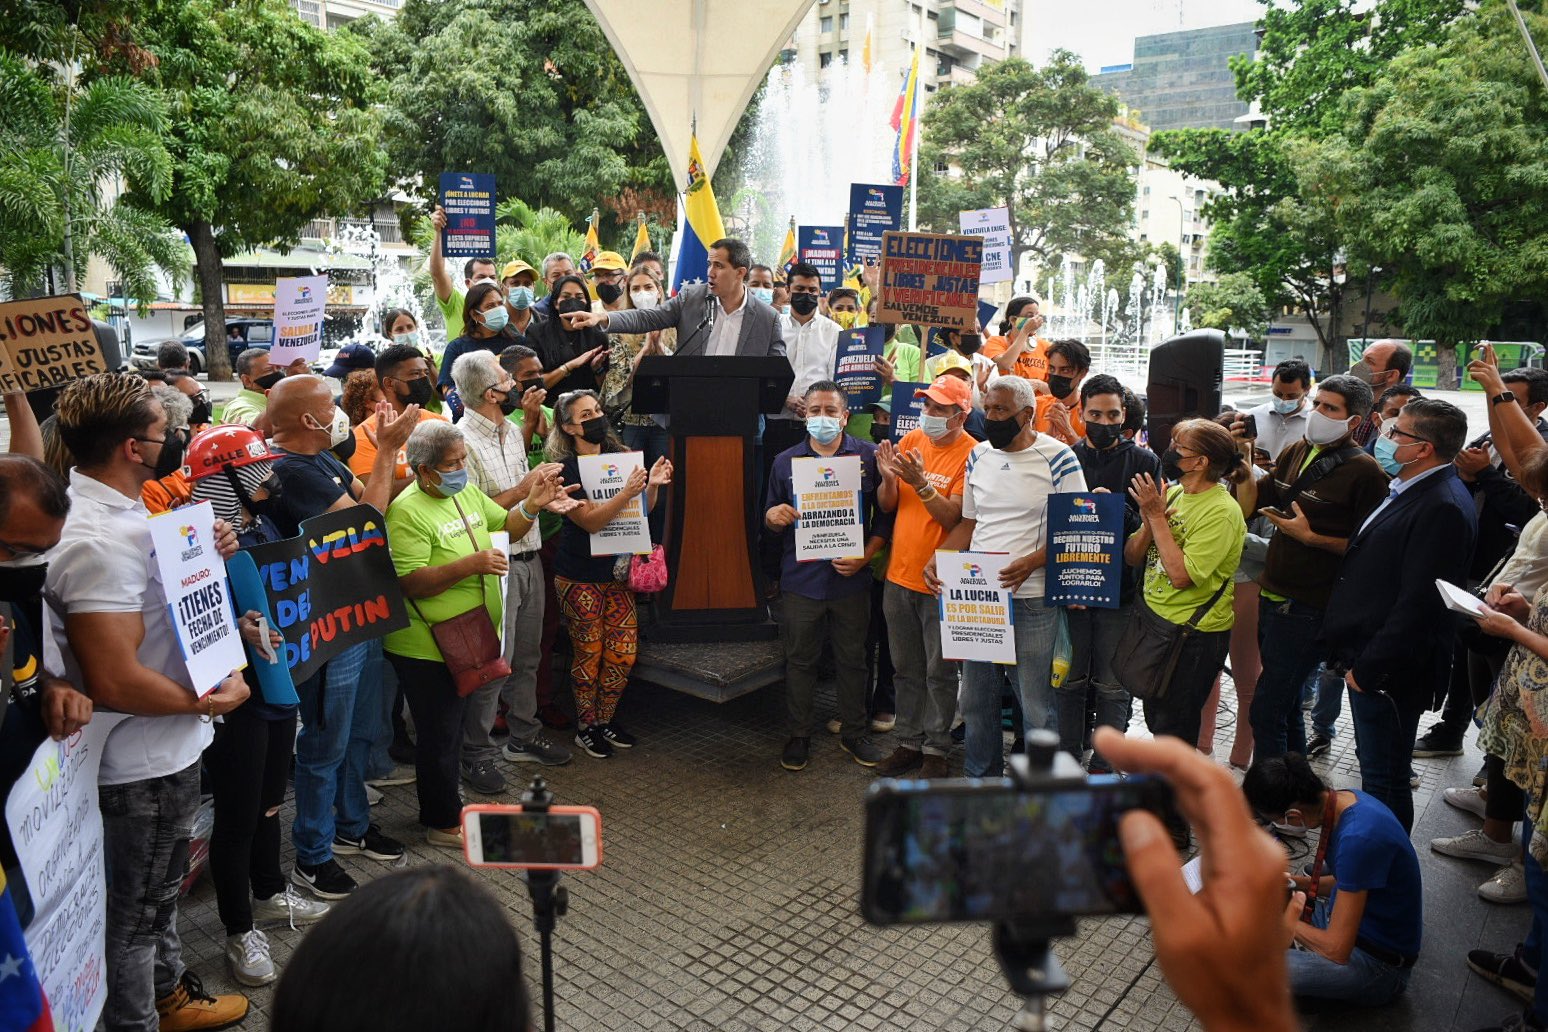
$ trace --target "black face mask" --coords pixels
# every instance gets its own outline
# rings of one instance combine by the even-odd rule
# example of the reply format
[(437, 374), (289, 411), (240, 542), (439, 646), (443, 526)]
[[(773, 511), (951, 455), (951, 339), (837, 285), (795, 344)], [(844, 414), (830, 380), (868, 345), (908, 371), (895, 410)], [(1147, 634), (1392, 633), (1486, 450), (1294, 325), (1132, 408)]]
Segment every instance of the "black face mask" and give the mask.
[(590, 305), (584, 298), (569, 298), (558, 303), (558, 310), (561, 314), (585, 312), (590, 310)]
[(871, 438), (873, 442), (879, 443), (890, 438), (891, 427), (884, 425), (878, 425), (873, 422), (870, 433)]
[(809, 315), (817, 310), (820, 301), (816, 295), (805, 293), (795, 293), (790, 296), (790, 304), (793, 311), (801, 315)]
[(583, 439), (592, 444), (599, 445), (606, 440), (609, 430), (609, 424), (606, 416), (598, 416), (586, 420), (581, 423)]
[(616, 284), (602, 283), (597, 283), (595, 289), (598, 298), (606, 305), (610, 305), (616, 302), (622, 295), (622, 288)]
[(1122, 426), (1111, 424), (1098, 424), (1087, 422), (1085, 426), (1088, 441), (1091, 446), (1099, 450), (1106, 450), (1115, 446), (1122, 438)]
[(433, 395), (433, 385), (428, 377), (411, 380), (401, 381), (407, 388), (407, 395), (399, 395), (405, 404), (414, 404), (423, 407), (430, 401)]
[(1073, 389), (1073, 379), (1067, 376), (1052, 374), (1048, 376), (1047, 382), (1051, 393), (1055, 398), (1062, 399), (1068, 397)]
[(503, 398), (498, 402), (498, 406), (502, 414), (507, 416), (511, 414), (520, 407), (520, 397), (519, 388), (515, 388), (511, 391), (505, 392)]
[(959, 340), (957, 347), (959, 353), (966, 356), (970, 356), (977, 353), (983, 344), (980, 336), (976, 334), (962, 334)]
[(352, 432), (343, 442), (331, 449), (332, 453), (339, 459), (347, 464), (349, 460), (353, 455), (356, 449), (356, 437)]
[(994, 419), (984, 418), (984, 427), (986, 438), (993, 448), (1002, 450), (1012, 443), (1021, 431), (1023, 425), (1014, 417), (1007, 419)]
[(173, 432), (167, 433), (161, 447), (153, 472), (157, 479), (166, 477), (182, 467), (188, 438), (186, 428)]
[(1184, 473), (1178, 464), (1183, 456), (1174, 448), (1170, 448), (1161, 455), (1163, 476), (1170, 481), (1180, 480)]
[(201, 425), (211, 423), (212, 415), (212, 409), (208, 390), (201, 390), (194, 398), (194, 404), (190, 419), (190, 425)]
[(259, 389), (267, 391), (271, 389), (275, 386), (284, 378), (285, 374), (283, 370), (273, 370), (259, 378), (254, 379), (253, 382)]

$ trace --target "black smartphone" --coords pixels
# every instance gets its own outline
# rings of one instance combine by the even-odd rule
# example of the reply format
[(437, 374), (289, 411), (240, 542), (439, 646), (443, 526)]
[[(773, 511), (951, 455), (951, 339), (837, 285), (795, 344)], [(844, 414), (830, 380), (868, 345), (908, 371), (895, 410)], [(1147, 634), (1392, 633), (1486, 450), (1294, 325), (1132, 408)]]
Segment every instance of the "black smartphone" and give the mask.
[(979, 780), (878, 782), (867, 796), (862, 913), (874, 924), (1015, 920), (1142, 912), (1142, 905), (1129, 879), (1117, 833), (1118, 818), (1139, 807), (1175, 822), (1171, 786), (1158, 778), (1098, 776), (1076, 785), (1058, 785), (1030, 791), (1016, 788), (1009, 779), (986, 783)]
[(1250, 440), (1256, 440), (1258, 436), (1258, 431), (1255, 414), (1248, 413), (1243, 415), (1243, 438)]
[(1291, 520), (1296, 518), (1295, 513), (1276, 507), (1266, 506), (1261, 508), (1261, 511), (1282, 519)]

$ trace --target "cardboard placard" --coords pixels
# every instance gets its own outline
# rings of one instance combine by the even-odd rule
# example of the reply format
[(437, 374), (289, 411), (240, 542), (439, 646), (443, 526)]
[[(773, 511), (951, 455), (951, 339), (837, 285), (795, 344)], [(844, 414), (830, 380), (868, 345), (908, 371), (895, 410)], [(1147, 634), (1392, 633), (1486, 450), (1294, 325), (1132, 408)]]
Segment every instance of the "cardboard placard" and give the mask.
[(0, 393), (29, 392), (56, 386), (108, 370), (95, 329), (84, 301), (79, 295), (68, 294), (0, 303)]
[(984, 246), (982, 237), (910, 232), (889, 232), (884, 235), (876, 322), (911, 323), (972, 332), (976, 323), (978, 294)]

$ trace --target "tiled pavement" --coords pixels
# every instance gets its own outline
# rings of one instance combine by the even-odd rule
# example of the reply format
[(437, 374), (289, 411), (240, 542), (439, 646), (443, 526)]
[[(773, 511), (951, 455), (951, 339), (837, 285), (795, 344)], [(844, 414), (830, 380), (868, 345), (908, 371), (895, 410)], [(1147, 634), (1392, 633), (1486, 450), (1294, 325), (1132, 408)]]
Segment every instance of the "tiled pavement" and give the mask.
[[(646, 684), (635, 684), (625, 698), (619, 718), (642, 743), (606, 762), (578, 755), (570, 766), (546, 772), (561, 803), (596, 805), (604, 817), (605, 865), (566, 878), (572, 904), (555, 937), (559, 1027), (579, 1030), (650, 1029), (719, 1032), (762, 1030), (1000, 1030), (1008, 1028), (1020, 1004), (1007, 990), (989, 948), (987, 929), (976, 925), (873, 929), (858, 914), (862, 792), (872, 778), (820, 730), (810, 767), (792, 775), (778, 766), (780, 697), (778, 686), (720, 706)], [(1431, 835), (1456, 833), (1472, 821), (1441, 802), (1440, 788), (1466, 783), (1477, 768), (1476, 754), (1450, 761), (1417, 761), (1424, 780), (1416, 801), (1420, 854), (1425, 866), (1428, 941), (1406, 1001), (1384, 1011), (1307, 1017), (1308, 1030), (1466, 1031), (1490, 1023), (1511, 1008), (1511, 998), (1467, 973), (1461, 957), (1476, 945), (1510, 947), (1528, 924), (1526, 907), (1491, 907), (1472, 893), (1489, 868), (1435, 857), (1426, 846)], [(1166, 987), (1155, 965), (1145, 918), (1082, 921), (1079, 935), (1056, 946), (1074, 984), (1051, 1008), (1062, 1030), (1198, 1028)], [(180, 919), (186, 958), (211, 990), (235, 991), (222, 957), (223, 935), (207, 877), (184, 903)], [(386, 832), (410, 841), (410, 864), (461, 862), (423, 844), (415, 822), (413, 787), (392, 788), (374, 814)], [(521, 881), (509, 872), (478, 872), (500, 897), (522, 933), (534, 984), (538, 970), (530, 903)], [(1336, 785), (1357, 784), (1352, 745), (1344, 735), (1325, 765)], [(254, 1012), (242, 1028), (267, 1029), (268, 990), (251, 990)], [(277, 963), (283, 968), (301, 932), (271, 931)], [(1223, 746), (1234, 728), (1234, 700), (1228, 687), (1221, 715)], [(371, 860), (342, 860), (362, 880), (382, 871)]]

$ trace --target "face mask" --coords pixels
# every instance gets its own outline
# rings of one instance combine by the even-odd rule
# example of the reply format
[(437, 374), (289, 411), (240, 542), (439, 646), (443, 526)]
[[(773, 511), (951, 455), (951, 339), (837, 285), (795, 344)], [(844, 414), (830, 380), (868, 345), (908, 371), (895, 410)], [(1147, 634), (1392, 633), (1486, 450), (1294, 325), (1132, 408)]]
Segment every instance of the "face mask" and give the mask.
[(842, 329), (849, 329), (854, 327), (858, 313), (851, 311), (833, 311), (831, 314), (833, 319)]
[(513, 308), (519, 311), (529, 308), (534, 300), (534, 289), (530, 286), (516, 286), (509, 289), (507, 303)]
[(195, 397), (193, 409), (190, 418), (191, 425), (202, 425), (210, 422), (212, 418), (212, 410), (208, 390), (202, 390)]
[(891, 430), (890, 426), (877, 424), (873, 422), (870, 432), (871, 440), (875, 443), (879, 443), (890, 438), (890, 434)]
[(433, 386), (429, 377), (406, 381), (407, 395), (403, 399), (406, 404), (414, 404), (422, 407), (430, 401), (433, 393)]
[(606, 416), (598, 416), (585, 420), (580, 424), (582, 429), (582, 438), (589, 443), (596, 445), (600, 445), (606, 440), (609, 429), (609, 424)]
[(1374, 446), (1374, 456), (1383, 470), (1390, 476), (1397, 477), (1405, 466), (1415, 460), (1404, 462), (1397, 461), (1396, 454), (1400, 445), (1390, 437), (1384, 435), (1376, 438)]
[(268, 391), (278, 384), (284, 377), (284, 370), (273, 370), (259, 378), (254, 379), (253, 382), (258, 388), (264, 391)]
[(960, 354), (967, 356), (975, 354), (980, 350), (982, 343), (981, 338), (976, 334), (963, 334), (960, 338), (957, 348)]
[(459, 494), (468, 485), (468, 470), (464, 467), (453, 472), (437, 471), (440, 480), (435, 489), (443, 495), (449, 496)]
[(1334, 443), (1349, 433), (1350, 429), (1345, 421), (1334, 419), (1316, 411), (1312, 411), (1309, 416), (1308, 424), (1304, 436), (1313, 445), (1324, 446)]
[(1098, 424), (1087, 422), (1085, 426), (1087, 439), (1091, 446), (1099, 450), (1104, 450), (1114, 447), (1122, 438), (1122, 426), (1114, 424)]
[(1374, 371), (1367, 361), (1361, 360), (1350, 368), (1349, 374), (1373, 387), (1377, 387), (1387, 381), (1387, 370)]
[(770, 287), (753, 287), (748, 289), (753, 297), (765, 304), (771, 304), (773, 297), (773, 289)]
[(950, 433), (949, 418), (924, 414), (919, 417), (919, 429), (929, 438), (934, 441), (938, 441)]
[(329, 434), (329, 448), (336, 448), (346, 440), (352, 438), (353, 434), (348, 415), (342, 410), (335, 406), (330, 424), (326, 427), (319, 425), (312, 429)]
[(840, 422), (837, 418), (826, 416), (811, 416), (806, 419), (806, 427), (810, 436), (821, 444), (826, 445), (831, 443), (838, 438), (841, 432)]
[(185, 428), (174, 432), (166, 432), (153, 472), (154, 476), (159, 479), (169, 476), (182, 467), (187, 440), (187, 432)]
[(1182, 458), (1181, 454), (1175, 449), (1169, 449), (1161, 455), (1162, 463), (1162, 473), (1166, 480), (1173, 481), (1180, 480), (1185, 472), (1178, 466)]
[(498, 333), (505, 328), (508, 323), (508, 314), (503, 306), (499, 306), (484, 311), (479, 315), (486, 329), (493, 333)]
[(1301, 406), (1303, 399), (1283, 399), (1276, 397), (1272, 400), (1273, 411), (1282, 415), (1290, 415), (1297, 411)]
[(815, 295), (804, 293), (791, 294), (790, 305), (793, 311), (797, 314), (808, 316), (817, 310), (820, 301)]
[(590, 311), (590, 306), (584, 298), (575, 297), (577, 298), (569, 298), (558, 302), (557, 309), (561, 314), (583, 312)]
[(1047, 380), (1051, 395), (1056, 398), (1067, 398), (1073, 389), (1073, 379), (1068, 376), (1050, 374)]
[(603, 283), (596, 283), (595, 290), (597, 297), (606, 305), (610, 305), (616, 302), (622, 295), (623, 291), (621, 287), (615, 284)]
[(985, 419), (984, 426), (986, 438), (993, 448), (1003, 450), (1015, 440), (1022, 428), (1020, 423), (1013, 417), (1006, 419)]
[(642, 290), (631, 293), (630, 299), (636, 309), (646, 309), (655, 307), (659, 300), (659, 294), (653, 290)]
[(393, 340), (396, 345), (413, 347), (417, 349), (420, 345), (420, 335), (419, 331), (415, 330), (393, 335)]
[(519, 386), (505, 393), (502, 399), (498, 402), (498, 406), (502, 414), (508, 416), (520, 407), (520, 389)]

